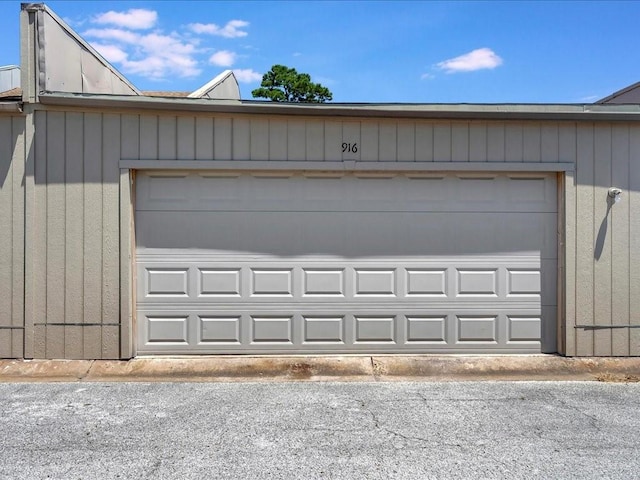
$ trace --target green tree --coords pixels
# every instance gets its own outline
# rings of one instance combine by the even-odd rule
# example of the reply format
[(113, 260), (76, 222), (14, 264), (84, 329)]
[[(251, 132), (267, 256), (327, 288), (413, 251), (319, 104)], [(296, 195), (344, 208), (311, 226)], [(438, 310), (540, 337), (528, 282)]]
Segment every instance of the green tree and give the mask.
[(272, 101), (283, 102), (323, 103), (332, 100), (332, 94), (329, 89), (318, 83), (312, 82), (309, 74), (303, 73), (298, 73), (296, 69), (287, 67), (283, 65), (273, 65), (270, 71), (264, 74), (261, 83), (261, 87), (253, 90), (251, 95), (255, 98), (266, 98)]

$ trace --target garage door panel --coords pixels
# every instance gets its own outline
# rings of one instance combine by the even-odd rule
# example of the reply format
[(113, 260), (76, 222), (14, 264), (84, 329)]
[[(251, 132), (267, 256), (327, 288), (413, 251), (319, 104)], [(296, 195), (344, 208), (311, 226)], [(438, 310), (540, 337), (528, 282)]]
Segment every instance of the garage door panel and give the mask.
[(315, 211), (354, 212), (556, 212), (556, 177), (544, 174), (510, 176), (493, 174), (448, 174), (423, 176), (392, 174), (351, 176), (347, 175), (337, 178), (323, 178), (288, 173), (203, 176), (197, 173), (181, 174), (167, 172), (141, 175), (137, 181), (137, 211), (164, 211), (171, 210), (212, 211), (311, 212)]
[(184, 257), (174, 256), (172, 261), (159, 261), (157, 255), (147, 256), (141, 253), (138, 257), (138, 303), (220, 304), (231, 303), (283, 303), (386, 303), (401, 300), (406, 303), (449, 304), (482, 303), (541, 304), (541, 277), (547, 279), (551, 287), (545, 285), (550, 305), (554, 305), (555, 270), (550, 260), (542, 268), (540, 259), (534, 256), (500, 257), (440, 258), (418, 261), (403, 260), (390, 262), (365, 261), (310, 260), (298, 258), (288, 260), (248, 259), (239, 255), (235, 261), (229, 258), (216, 262), (207, 256)]
[(470, 311), (435, 310), (427, 315), (423, 309), (398, 312), (397, 308), (389, 307), (384, 309), (364, 310), (357, 314), (346, 314), (338, 309), (307, 310), (302, 308), (295, 311), (278, 308), (252, 310), (194, 309), (171, 312), (163, 311), (140, 311), (139, 353), (146, 354), (198, 352), (203, 353), (279, 352), (288, 353), (328, 353), (342, 351), (380, 353), (402, 351), (425, 353), (450, 352), (515, 351), (527, 353), (540, 352), (540, 333), (542, 322), (539, 310), (507, 310), (485, 309)]
[(403, 214), (324, 212), (273, 212), (269, 213), (249, 212), (139, 212), (137, 216), (136, 232), (139, 249), (163, 249), (198, 250), (213, 254), (251, 253), (286, 257), (324, 255), (352, 258), (379, 257), (477, 255), (506, 254), (539, 254), (543, 258), (556, 259), (556, 213), (506, 214), (471, 213)]
[(556, 256), (556, 183), (553, 174), (424, 174), (423, 179), (396, 174), (319, 178), (291, 173), (267, 175), (193, 173), (149, 176), (141, 172), (138, 177), (138, 198), (136, 211), (138, 344), (140, 354), (174, 353), (439, 353), (530, 353), (555, 350)]

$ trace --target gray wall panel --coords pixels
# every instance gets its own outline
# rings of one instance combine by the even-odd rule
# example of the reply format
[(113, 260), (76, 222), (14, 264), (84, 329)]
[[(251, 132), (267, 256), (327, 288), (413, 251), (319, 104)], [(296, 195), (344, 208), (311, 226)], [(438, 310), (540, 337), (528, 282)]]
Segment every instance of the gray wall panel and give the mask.
[[(236, 160), (249, 160), (251, 157), (251, 122), (249, 118), (245, 117), (233, 118), (233, 128), (231, 132), (233, 159)], [(299, 139), (295, 139), (301, 147), (304, 148), (304, 141)], [(304, 125), (302, 127), (304, 130)]]
[(637, 327), (629, 330), (629, 348), (630, 354), (636, 356), (640, 355), (640, 308), (640, 216), (637, 212), (640, 212), (640, 162), (636, 159), (640, 159), (640, 129), (632, 125), (629, 129), (629, 190), (628, 194), (629, 210), (629, 275), (628, 279), (630, 295), (629, 300), (630, 304), (629, 308), (630, 312), (629, 323)]
[[(575, 266), (576, 286), (575, 294), (576, 304), (576, 315), (573, 324), (594, 325), (594, 319), (594, 246), (596, 226), (594, 216), (594, 186), (595, 179), (594, 142), (594, 128), (592, 123), (578, 126), (577, 137), (577, 156), (579, 160), (576, 173), (577, 192), (576, 207), (576, 262)], [(579, 329), (576, 332), (576, 355), (581, 356), (589, 356), (594, 354), (593, 330)]]
[(269, 122), (268, 158), (283, 161), (287, 159), (288, 133), (287, 124), (286, 120), (280, 119), (274, 119)]
[[(312, 121), (314, 120), (306, 122), (306, 161), (321, 161), (325, 159), (324, 144), (324, 122), (320, 121)], [(257, 150), (267, 153), (266, 149), (264, 149), (264, 143), (257, 145)], [(256, 158), (267, 160), (268, 156), (266, 155), (262, 158)]]
[(37, 112), (34, 163), (32, 178), (33, 193), (28, 196), (28, 237), (31, 241), (27, 283), (33, 289), (26, 297), (32, 304), (25, 309), (34, 317), (28, 356), (38, 358), (120, 358), (121, 283), (120, 246), (120, 171), (118, 164), (121, 157), (121, 116), (116, 114), (106, 115), (89, 113)]
[(457, 122), (452, 124), (451, 131), (451, 160), (457, 162), (465, 162), (469, 161), (469, 125), (465, 122)]
[(195, 128), (195, 160), (210, 160), (214, 159), (214, 136), (213, 119), (206, 117), (197, 117), (195, 120), (196, 123)]
[[(575, 185), (570, 178), (565, 191), (566, 223), (566, 290), (565, 294), (567, 354), (640, 355), (640, 329), (628, 329), (627, 324), (639, 324), (639, 289), (640, 185), (640, 129), (632, 124), (556, 122), (444, 121), (330, 120), (202, 115), (131, 115), (37, 111), (35, 147), (24, 187), (14, 158), (2, 188), (2, 205), (7, 204), (7, 178), (11, 177), (12, 252), (20, 252), (23, 230), (27, 235), (27, 279), (24, 308), (21, 297), (12, 296), (11, 309), (29, 311), (29, 331), (11, 338), (12, 356), (24, 340), (28, 356), (100, 357), (120, 354), (120, 318), (125, 310), (124, 293), (120, 291), (123, 252), (121, 247), (122, 181), (118, 165), (120, 158), (154, 160), (215, 160), (378, 161), (439, 161), (576, 163)], [(624, 190), (622, 201), (607, 212), (606, 190), (614, 184)], [(342, 143), (358, 143), (358, 152), (342, 152)], [(8, 265), (20, 273), (21, 263), (13, 255)], [(26, 188), (27, 212), (17, 216), (23, 197)], [(0, 236), (5, 244), (10, 233), (3, 229)], [(603, 328), (574, 328), (587, 324)], [(22, 325), (24, 317), (11, 314)], [(22, 226), (23, 218), (27, 219), (26, 231)]]
[[(626, 194), (627, 198), (612, 206), (609, 217), (609, 222), (611, 237), (611, 324), (620, 326), (629, 324), (630, 318), (630, 235), (630, 197)], [(612, 137), (611, 183), (624, 190), (625, 193), (629, 191), (629, 178), (631, 159), (629, 155), (630, 149), (629, 128), (627, 124), (613, 128)], [(617, 328), (611, 330), (611, 351), (624, 356), (629, 355), (629, 332), (624, 328)]]
[[(83, 228), (84, 232), (83, 241), (83, 324), (100, 324), (102, 317), (102, 288), (103, 252), (102, 243), (103, 221), (103, 191), (102, 187), (103, 143), (102, 127), (103, 115), (94, 113), (86, 113), (84, 120), (85, 131), (83, 148), (84, 186), (84, 195), (83, 204), (85, 212)], [(83, 340), (84, 352), (101, 352), (101, 330), (99, 326), (84, 326), (83, 331)]]
[(25, 186), (23, 179), (25, 168), (25, 116), (0, 116), (0, 249), (3, 253), (0, 263), (0, 358), (20, 358), (24, 356), (24, 233), (24, 202)]
[[(118, 358), (120, 344), (119, 338), (112, 333), (113, 327), (120, 324), (120, 236), (119, 232), (120, 224), (119, 212), (120, 172), (118, 164), (120, 153), (117, 143), (112, 144), (104, 140), (103, 145), (103, 176), (102, 180), (103, 192), (103, 221), (102, 244), (103, 259), (102, 280), (102, 314), (103, 332), (101, 358)], [(121, 133), (120, 115), (106, 113), (103, 117), (103, 131), (104, 139), (119, 138)]]
[[(612, 129), (611, 125), (595, 125), (594, 132), (594, 176), (596, 180), (593, 190), (593, 207), (592, 214), (594, 222), (594, 257), (593, 322), (597, 325), (611, 325), (611, 311), (612, 289), (611, 280), (612, 242), (612, 232), (610, 222), (610, 212), (607, 195), (608, 185), (611, 185), (611, 177)], [(611, 349), (612, 330), (607, 328), (593, 330), (594, 356), (607, 356), (612, 354)]]
[(416, 145), (415, 136), (415, 123), (399, 123), (397, 127), (397, 160), (400, 161), (410, 162), (415, 161), (415, 143)]
[(120, 144), (121, 142), (121, 157), (125, 159), (132, 158), (140, 158), (141, 156), (140, 146), (141, 142), (141, 134), (140, 115), (122, 115), (122, 134)]
[[(84, 141), (84, 115), (80, 113), (66, 113), (65, 118), (65, 207), (65, 252), (64, 284), (64, 322), (73, 325), (83, 324), (84, 316), (84, 306), (82, 301), (84, 286), (84, 255), (78, 253), (84, 252), (84, 157), (83, 145)], [(68, 326), (65, 330), (65, 355), (75, 358), (82, 358), (84, 355), (82, 329), (80, 326)]]
[(177, 139), (177, 160), (191, 160), (195, 159), (195, 146), (196, 142), (195, 121), (194, 117), (177, 117), (177, 131), (176, 135)]
[(431, 162), (434, 160), (433, 133), (433, 125), (429, 123), (417, 123), (415, 128), (416, 130), (416, 137), (415, 141), (416, 147), (416, 161)]
[[(516, 122), (510, 122), (505, 125), (505, 159), (509, 162), (522, 162), (524, 158), (523, 143), (523, 124)], [(537, 128), (537, 124), (532, 124), (531, 128)]]
[(139, 159), (156, 159), (160, 158), (158, 152), (159, 144), (158, 140), (159, 124), (159, 120), (157, 116), (142, 115), (140, 118), (140, 127), (139, 131), (140, 133), (139, 146), (140, 150), (139, 155)]

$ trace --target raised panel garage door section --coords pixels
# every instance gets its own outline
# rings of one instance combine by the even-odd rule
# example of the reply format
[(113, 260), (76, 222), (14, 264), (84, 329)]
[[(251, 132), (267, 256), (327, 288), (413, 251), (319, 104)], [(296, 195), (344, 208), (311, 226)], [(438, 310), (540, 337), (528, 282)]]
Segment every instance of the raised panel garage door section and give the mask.
[(291, 353), (528, 353), (555, 351), (557, 190), (554, 174), (398, 174), (381, 176), (348, 174), (255, 174), (196, 172), (138, 172), (136, 194), (137, 328), (138, 354)]

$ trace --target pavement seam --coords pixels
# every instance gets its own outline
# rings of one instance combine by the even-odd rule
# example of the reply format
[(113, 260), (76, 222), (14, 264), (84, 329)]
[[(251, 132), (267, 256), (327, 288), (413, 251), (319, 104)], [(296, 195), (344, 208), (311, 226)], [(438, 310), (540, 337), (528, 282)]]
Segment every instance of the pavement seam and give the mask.
[(379, 380), (378, 376), (376, 374), (376, 367), (375, 363), (374, 358), (372, 355), (370, 358), (371, 370), (371, 374), (374, 381), (378, 382)]
[(77, 380), (80, 382), (84, 381), (86, 378), (90, 373), (95, 363), (95, 360), (91, 360), (90, 359), (89, 364), (85, 372), (79, 376)]

